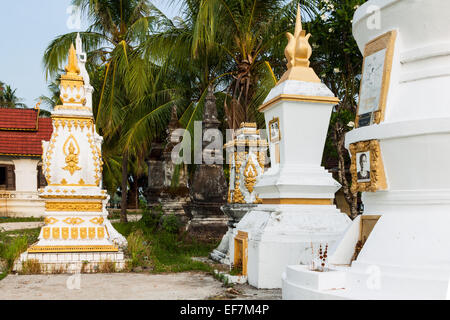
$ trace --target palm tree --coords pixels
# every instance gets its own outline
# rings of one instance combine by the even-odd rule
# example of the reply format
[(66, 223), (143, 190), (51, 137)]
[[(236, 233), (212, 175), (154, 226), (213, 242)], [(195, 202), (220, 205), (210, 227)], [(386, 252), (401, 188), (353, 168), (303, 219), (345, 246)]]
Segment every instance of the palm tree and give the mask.
[(258, 121), (261, 126), (264, 122), (262, 116), (257, 110), (270, 89), (275, 85), (277, 80), (271, 66), (274, 66), (277, 74), (282, 74), (285, 69), (283, 52), (286, 44), (285, 32), (292, 28), (292, 21), (295, 21), (297, 2), (301, 4), (304, 13), (309, 16), (314, 16), (316, 0), (293, 1), (287, 4), (285, 0), (203, 0), (195, 2), (200, 2), (200, 7), (193, 36), (193, 44), (192, 49), (195, 55), (201, 45), (217, 48), (226, 59), (227, 71), (231, 76), (228, 82), (225, 109), (229, 128), (234, 129), (238, 128), (241, 122)]
[(8, 108), (27, 108), (26, 104), (22, 103), (23, 99), (17, 97), (16, 93), (17, 89), (12, 90), (11, 86), (7, 85), (4, 88), (2, 82), (2, 93), (3, 91), (1, 102), (2, 102), (2, 106)]
[(59, 75), (58, 78), (54, 81), (53, 81), (48, 85), (48, 89), (50, 93), (50, 96), (42, 95), (36, 100), (40, 101), (45, 105), (51, 110), (56, 106), (61, 104), (60, 95), (60, 86)]
[[(93, 86), (97, 89), (94, 98), (94, 117), (100, 134), (105, 137), (105, 150), (120, 152), (122, 177), (121, 186), (122, 194), (121, 221), (126, 221), (129, 158), (142, 160), (153, 137), (157, 135), (163, 124), (169, 118), (170, 112), (169, 96), (166, 89), (158, 92), (162, 87), (159, 67), (142, 58), (141, 44), (151, 31), (159, 13), (154, 6), (144, 0), (72, 0), (72, 4), (80, 7), (90, 23), (90, 27), (84, 32), (80, 33), (89, 57), (88, 68), (93, 75)], [(55, 75), (59, 67), (64, 63), (68, 49), (75, 39), (77, 33), (70, 33), (58, 37), (49, 45), (44, 55), (44, 63), (48, 75)], [(155, 73), (155, 77), (149, 77), (151, 73)], [(154, 126), (149, 124), (159, 124)]]

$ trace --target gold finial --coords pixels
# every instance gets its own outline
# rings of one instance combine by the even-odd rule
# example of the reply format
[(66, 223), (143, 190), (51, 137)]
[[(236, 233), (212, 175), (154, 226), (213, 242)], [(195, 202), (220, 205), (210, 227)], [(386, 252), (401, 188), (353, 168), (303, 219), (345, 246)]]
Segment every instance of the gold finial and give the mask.
[(295, 30), (294, 34), (295, 38), (298, 38), (302, 30), (301, 10), (300, 5), (300, 4), (297, 5), (297, 10), (296, 21)]
[(302, 29), (301, 11), (299, 3), (297, 9), (295, 30), (294, 35), (288, 32), (287, 33), (288, 43), (285, 49), (285, 55), (288, 62), (287, 65), (288, 69), (279, 82), (280, 83), (286, 80), (296, 80), (310, 82), (320, 82), (319, 78), (311, 68), (309, 68), (310, 63), (309, 59), (312, 53), (312, 49), (309, 43), (310, 34), (306, 34), (306, 31)]
[(40, 106), (42, 102), (42, 99), (39, 99), (38, 103), (35, 105), (35, 109), (40, 109)]
[(77, 61), (76, 51), (74, 47), (73, 43), (72, 43), (69, 51), (68, 64), (65, 68), (67, 75), (79, 75), (80, 73), (80, 69), (78, 65), (78, 59)]

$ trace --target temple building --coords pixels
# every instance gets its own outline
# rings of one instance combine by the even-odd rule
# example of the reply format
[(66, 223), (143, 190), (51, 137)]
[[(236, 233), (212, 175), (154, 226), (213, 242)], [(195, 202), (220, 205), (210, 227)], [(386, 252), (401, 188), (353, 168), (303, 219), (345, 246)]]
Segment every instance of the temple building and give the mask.
[(42, 173), (42, 165), (41, 161), (42, 153), (42, 140), (49, 140), (53, 130), (51, 119), (39, 117), (39, 108), (31, 109), (14, 109), (0, 108), (0, 216), (25, 217), (38, 217), (44, 215), (44, 201), (38, 197), (38, 189), (46, 185), (45, 178)]

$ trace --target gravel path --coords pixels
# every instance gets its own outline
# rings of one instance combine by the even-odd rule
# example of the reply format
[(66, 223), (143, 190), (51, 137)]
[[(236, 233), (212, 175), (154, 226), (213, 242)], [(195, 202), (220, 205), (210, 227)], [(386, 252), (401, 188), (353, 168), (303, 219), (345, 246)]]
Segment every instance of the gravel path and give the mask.
[(248, 285), (237, 285), (233, 288), (226, 288), (209, 274), (194, 272), (187, 272), (183, 273), (161, 274), (129, 273), (103, 274), (79, 274), (79, 289), (77, 289), (77, 280), (71, 275), (9, 275), (0, 282), (0, 300), (21, 300), (25, 299), (38, 300), (58, 299), (67, 300), (109, 300), (113, 299), (122, 300), (134, 299), (139, 300), (201, 300), (205, 299), (224, 300), (277, 300), (281, 299), (281, 289), (259, 290)]
[[(201, 273), (187, 273), (165, 274), (150, 274), (125, 273), (109, 274), (80, 274), (80, 290), (76, 289), (76, 282), (74, 278), (69, 279), (70, 275), (9, 275), (0, 282), (0, 300), (9, 299), (31, 299), (35, 300), (48, 299), (79, 300), (77, 299), (97, 300), (120, 299), (118, 300), (136, 299), (141, 300), (145, 299), (156, 300), (177, 300), (206, 299), (210, 297), (219, 295), (225, 290), (220, 282), (209, 275)], [(69, 282), (69, 289), (66, 283)]]
[(1, 223), (0, 226), (0, 231), (11, 231), (16, 230), (33, 229), (42, 227), (45, 223), (41, 221), (36, 221), (34, 222), (17, 222)]

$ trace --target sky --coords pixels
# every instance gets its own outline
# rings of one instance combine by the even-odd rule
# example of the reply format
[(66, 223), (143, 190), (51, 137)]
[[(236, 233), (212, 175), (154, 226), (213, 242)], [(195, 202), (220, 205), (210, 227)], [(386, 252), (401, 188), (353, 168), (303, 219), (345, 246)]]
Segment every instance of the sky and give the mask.
[[(49, 95), (43, 67), (42, 58), (46, 48), (53, 39), (59, 35), (66, 33), (85, 30), (87, 25), (82, 21), (79, 30), (75, 19), (71, 19), (71, 0), (16, 0), (12, 1), (0, 0), (0, 80), (17, 90), (16, 95), (21, 98), (28, 107), (34, 107), (40, 95)], [(169, 0), (154, 0), (153, 3), (169, 17), (179, 16), (179, 5)]]

